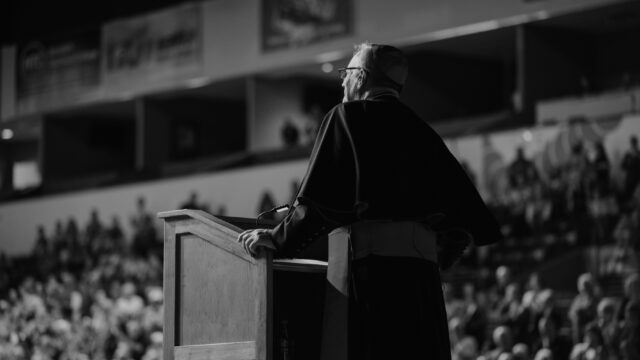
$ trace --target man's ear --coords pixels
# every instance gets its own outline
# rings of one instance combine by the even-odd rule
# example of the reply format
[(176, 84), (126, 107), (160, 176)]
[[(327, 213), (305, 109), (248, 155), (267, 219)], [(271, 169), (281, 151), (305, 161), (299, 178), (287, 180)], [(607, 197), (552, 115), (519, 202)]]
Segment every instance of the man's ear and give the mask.
[(367, 79), (366, 72), (362, 70), (360, 70), (357, 78), (359, 87), (361, 87), (365, 84)]

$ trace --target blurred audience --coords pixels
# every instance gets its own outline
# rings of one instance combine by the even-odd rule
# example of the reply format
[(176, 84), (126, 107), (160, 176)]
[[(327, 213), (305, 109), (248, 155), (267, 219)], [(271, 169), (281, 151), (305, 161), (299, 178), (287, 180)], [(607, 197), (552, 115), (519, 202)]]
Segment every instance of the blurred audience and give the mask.
[(611, 298), (604, 298), (599, 302), (597, 309), (597, 318), (593, 323), (602, 335), (603, 345), (603, 349), (611, 358), (618, 359), (620, 358), (619, 350), (620, 338), (620, 326), (616, 318), (616, 302)]
[(597, 308), (599, 299), (596, 293), (596, 286), (592, 275), (588, 273), (580, 275), (577, 284), (578, 293), (574, 299), (569, 310), (569, 317), (572, 327), (572, 338), (575, 344), (584, 338), (585, 326), (596, 319), (597, 315)]
[(636, 136), (630, 136), (630, 148), (625, 154), (622, 161), (621, 167), (625, 174), (623, 190), (622, 194), (624, 199), (630, 199), (632, 196), (640, 180), (640, 150), (638, 146), (638, 140)]
[(620, 336), (620, 350), (622, 359), (627, 360), (635, 360), (640, 359), (640, 301), (636, 300), (627, 303), (625, 309), (625, 319)]
[(617, 317), (619, 321), (624, 321), (626, 318), (626, 307), (629, 303), (636, 302), (640, 302), (640, 274), (636, 273), (632, 273), (624, 280), (623, 289), (623, 296)]
[[(449, 323), (452, 359), (457, 360), (578, 360), (640, 360), (640, 277), (638, 273), (638, 255), (640, 251), (640, 190), (636, 191), (640, 176), (640, 154), (636, 138), (631, 138), (631, 148), (621, 163), (625, 178), (620, 187), (610, 177), (612, 167), (602, 143), (594, 143), (588, 156), (582, 143), (575, 143), (568, 163), (545, 175), (540, 173), (521, 147), (508, 170), (509, 190), (502, 201), (490, 203), (504, 230), (507, 240), (495, 246), (471, 249), (450, 272), (445, 273), (444, 297)], [(161, 242), (143, 197), (138, 197), (136, 214), (130, 220), (132, 236), (127, 239), (117, 216), (104, 224), (97, 209), (92, 209), (90, 219), (81, 232), (74, 218), (58, 221), (50, 234), (43, 226), (38, 227), (33, 249), (28, 258), (10, 258), (0, 254), (0, 359), (105, 359), (161, 360), (163, 311)], [(551, 272), (555, 285), (562, 279), (577, 283), (577, 288), (551, 289), (545, 286), (551, 273), (540, 266), (586, 245), (614, 248), (615, 262), (604, 271), (577, 275), (570, 263)], [(203, 208), (193, 192), (182, 208)], [(629, 197), (635, 192), (639, 198)]]
[(512, 337), (511, 330), (506, 326), (499, 326), (494, 329), (492, 337), (494, 346), (496, 346), (492, 350), (488, 351), (484, 356), (486, 360), (496, 360), (500, 359), (503, 354), (510, 354), (512, 350)]
[(569, 359), (572, 360), (602, 360), (610, 358), (604, 346), (604, 340), (599, 328), (594, 324), (588, 324), (583, 331), (583, 341), (575, 344), (571, 352)]
[(202, 210), (208, 212), (209, 212), (209, 208), (208, 205), (199, 201), (198, 194), (196, 191), (191, 191), (188, 199), (179, 206), (179, 209), (183, 209)]
[(536, 352), (540, 352), (540, 350), (545, 349), (549, 350), (553, 359), (567, 359), (572, 349), (572, 343), (569, 338), (560, 333), (561, 328), (555, 322), (548, 318), (543, 317), (539, 320), (538, 325), (539, 337), (534, 346)]
[(509, 187), (518, 189), (531, 187), (539, 178), (538, 172), (533, 162), (525, 157), (524, 150), (521, 146), (516, 149), (516, 158), (509, 166), (508, 171)]
[[(79, 232), (74, 218), (68, 220), (66, 230), (58, 220), (50, 242), (43, 227), (39, 227), (34, 248), (29, 257), (11, 260), (0, 256), (1, 289), (0, 306), (0, 359), (76, 360), (93, 359), (132, 359), (157, 360), (162, 359), (163, 298), (162, 293), (162, 253), (153, 247), (133, 249), (134, 239), (125, 240), (117, 218), (113, 218), (112, 225), (108, 229), (100, 223), (98, 211), (93, 209), (84, 231)], [(139, 216), (132, 222), (143, 236), (150, 236), (147, 227), (153, 227), (152, 219), (139, 207)], [(141, 235), (134, 230), (134, 238)], [(149, 243), (159, 243), (158, 238)]]
[(137, 212), (131, 219), (131, 223), (134, 233), (132, 249), (135, 254), (139, 256), (143, 255), (151, 249), (157, 251), (162, 246), (162, 242), (158, 241), (152, 215), (146, 211), (146, 199), (143, 197), (138, 197), (137, 204)]

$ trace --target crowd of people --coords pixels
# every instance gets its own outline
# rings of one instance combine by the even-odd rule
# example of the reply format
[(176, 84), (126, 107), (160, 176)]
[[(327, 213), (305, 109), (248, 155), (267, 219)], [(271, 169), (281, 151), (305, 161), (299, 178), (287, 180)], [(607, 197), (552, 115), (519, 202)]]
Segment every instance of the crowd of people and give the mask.
[[(541, 176), (533, 162), (525, 157), (523, 149), (518, 149), (516, 158), (507, 169), (508, 190), (492, 199), (490, 205), (503, 228), (507, 240), (492, 247), (473, 249), (464, 256), (456, 269), (473, 271), (473, 281), (445, 285), (445, 295), (450, 327), (450, 337), (454, 359), (515, 360), (531, 359), (538, 360), (615, 360), (640, 359), (640, 280), (638, 276), (638, 262), (640, 250), (640, 154), (637, 138), (631, 135), (628, 149), (620, 164), (611, 164), (602, 142), (586, 145), (580, 142), (574, 143), (569, 160), (546, 177)], [(563, 304), (558, 293), (542, 286), (539, 274), (530, 272), (544, 263), (585, 246), (608, 247), (613, 249), (614, 257), (595, 265), (596, 274), (586, 273), (577, 278), (577, 295), (570, 304)], [(611, 294), (604, 293), (597, 281), (609, 275), (615, 275), (623, 279), (621, 287)], [(622, 181), (612, 181), (612, 170), (615, 165), (620, 166)], [(518, 273), (519, 281), (513, 280)]]
[[(487, 278), (490, 274), (488, 270), (506, 264), (516, 271), (527, 271), (550, 259), (566, 253), (571, 250), (589, 245), (614, 248), (616, 258), (608, 260), (610, 264), (603, 264), (603, 271), (617, 273), (623, 275), (637, 268), (637, 261), (640, 250), (640, 169), (640, 151), (636, 137), (631, 135), (629, 148), (619, 165), (611, 162), (602, 143), (584, 144), (578, 141), (573, 145), (571, 155), (565, 164), (542, 176), (533, 162), (526, 157), (522, 148), (517, 149), (516, 159), (506, 169), (507, 187), (498, 194), (494, 194), (488, 204), (502, 225), (506, 240), (489, 249), (478, 249), (462, 259), (461, 265), (481, 272)], [(622, 175), (622, 179), (614, 179), (612, 175), (615, 165)]]
[(562, 306), (553, 290), (542, 287), (535, 272), (524, 285), (512, 280), (509, 268), (502, 266), (495, 271), (495, 284), (489, 288), (477, 289), (473, 283), (466, 283), (461, 286), (445, 285), (445, 302), (448, 315), (452, 355), (454, 360), (631, 360), (640, 359), (640, 276), (636, 273), (629, 274), (624, 281), (623, 297), (605, 297), (592, 274), (584, 273), (577, 279), (577, 294), (567, 309)]
[[(602, 145), (596, 143), (590, 156), (581, 144), (576, 144), (567, 165), (543, 178), (521, 149), (508, 169), (509, 189), (505, 196), (490, 204), (503, 227), (507, 240), (491, 247), (471, 249), (454, 271), (474, 270), (474, 281), (454, 281), (444, 285), (450, 331), (451, 349), (454, 359), (513, 360), (640, 360), (640, 282), (637, 272), (637, 260), (640, 247), (640, 152), (636, 139), (632, 136), (629, 150), (620, 165), (625, 177), (620, 187), (611, 181), (611, 164)], [(162, 245), (151, 214), (147, 212), (144, 198), (138, 198), (136, 214), (131, 218), (132, 237), (126, 239), (118, 217), (112, 218), (109, 226), (103, 223), (97, 210), (92, 211), (89, 222), (81, 230), (75, 220), (59, 221), (49, 236), (41, 226), (31, 257), (19, 259), (0, 256), (0, 359), (136, 359), (153, 360), (162, 358)], [(584, 274), (578, 278), (577, 294), (570, 306), (561, 305), (555, 292), (543, 287), (537, 273), (530, 273), (539, 264), (583, 245), (609, 245), (619, 250), (619, 265), (611, 268), (625, 279), (621, 297), (611, 297), (598, 287), (598, 274)], [(193, 195), (183, 208), (201, 208)], [(527, 281), (517, 280), (522, 274), (530, 275)]]
[(0, 265), (3, 276), (0, 287), (0, 359), (29, 359), (38, 360), (133, 359), (156, 360), (162, 358), (163, 293), (162, 288), (162, 252), (151, 214), (146, 212), (144, 198), (139, 198), (137, 213), (132, 217), (133, 239), (125, 239), (118, 220), (114, 218), (110, 226), (103, 225), (96, 210), (91, 213), (90, 220), (82, 232), (74, 220), (69, 220), (65, 229), (59, 221), (52, 236), (46, 236), (44, 228), (38, 228), (38, 236), (33, 252), (29, 258), (17, 259), (2, 258)]

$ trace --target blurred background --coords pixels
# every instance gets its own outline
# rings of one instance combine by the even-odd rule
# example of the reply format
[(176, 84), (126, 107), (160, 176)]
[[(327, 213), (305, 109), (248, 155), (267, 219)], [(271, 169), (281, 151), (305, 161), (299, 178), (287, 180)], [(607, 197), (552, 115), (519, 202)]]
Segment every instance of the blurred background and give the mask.
[(201, 209), (216, 215), (247, 217), (291, 201), (304, 174), (317, 128), (325, 113), (343, 99), (336, 69), (347, 65), (355, 44), (365, 41), (395, 45), (407, 53), (411, 73), (401, 98), (443, 137), (499, 220), (507, 240), (491, 247), (471, 248), (456, 267), (443, 274), (453, 359), (640, 359), (638, 255), (640, 251), (640, 148), (640, 2), (608, 0), (395, 0), (259, 0), (58, 2), (8, 0), (0, 6), (0, 359), (160, 359), (162, 354), (162, 225), (155, 213), (180, 208)]

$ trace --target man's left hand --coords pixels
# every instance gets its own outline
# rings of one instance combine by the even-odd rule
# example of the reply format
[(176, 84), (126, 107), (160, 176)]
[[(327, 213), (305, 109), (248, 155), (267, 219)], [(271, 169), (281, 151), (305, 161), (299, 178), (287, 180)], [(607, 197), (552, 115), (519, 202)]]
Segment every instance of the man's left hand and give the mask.
[(247, 230), (243, 232), (239, 235), (237, 240), (244, 248), (247, 253), (256, 258), (259, 248), (262, 247), (268, 248), (274, 250), (276, 250), (270, 230), (266, 229), (253, 229), (251, 230)]

